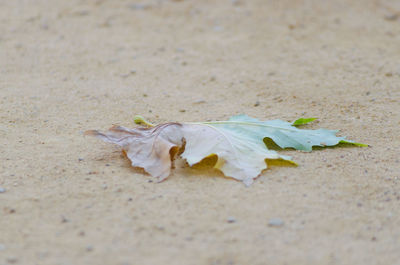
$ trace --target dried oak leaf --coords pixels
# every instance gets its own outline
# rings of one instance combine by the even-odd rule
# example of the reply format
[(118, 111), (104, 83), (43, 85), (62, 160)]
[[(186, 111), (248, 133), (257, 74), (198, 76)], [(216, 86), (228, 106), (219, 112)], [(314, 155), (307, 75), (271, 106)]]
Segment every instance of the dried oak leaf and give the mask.
[(313, 118), (307, 119), (299, 119), (292, 123), (279, 120), (261, 121), (244, 115), (232, 116), (228, 121), (180, 123), (166, 123), (155, 126), (149, 123), (139, 116), (135, 117), (135, 122), (147, 126), (131, 129), (120, 126), (114, 126), (104, 133), (95, 130), (87, 131), (86, 134), (95, 136), (105, 141), (121, 146), (134, 166), (143, 168), (147, 172), (161, 181), (168, 177), (170, 173), (174, 150), (180, 148), (185, 144), (184, 152), (180, 155), (191, 166), (210, 156), (216, 155), (218, 159), (214, 167), (222, 171), (225, 175), (244, 182), (248, 186), (260, 175), (261, 171), (267, 168), (266, 159), (280, 159), (292, 162), (289, 156), (280, 155), (276, 151), (267, 149), (266, 142), (268, 138), (275, 142), (279, 147), (284, 148), (290, 147), (298, 150), (311, 151), (313, 146), (331, 146), (341, 143), (349, 143), (361, 146), (365, 145), (346, 140), (342, 137), (336, 137), (337, 131), (321, 129), (315, 130), (305, 130), (299, 129), (294, 126), (303, 125), (314, 120)]

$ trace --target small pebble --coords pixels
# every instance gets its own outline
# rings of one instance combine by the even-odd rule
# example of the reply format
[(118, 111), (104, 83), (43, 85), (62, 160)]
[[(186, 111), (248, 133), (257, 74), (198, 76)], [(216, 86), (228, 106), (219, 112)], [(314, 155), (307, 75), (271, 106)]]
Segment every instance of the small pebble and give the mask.
[(62, 223), (66, 223), (70, 221), (64, 216), (61, 216), (61, 221)]
[(164, 227), (160, 225), (156, 225), (156, 229), (160, 231), (164, 231), (166, 229)]
[(49, 29), (49, 27), (47, 23), (43, 23), (40, 27), (42, 28), (40, 29), (47, 30)]
[(2, 187), (0, 187), (0, 193), (5, 193), (6, 191), (6, 189)]
[(390, 21), (394, 21), (398, 19), (399, 17), (399, 15), (397, 14), (387, 14), (389, 15), (385, 15), (384, 19)]
[(228, 223), (235, 223), (236, 221), (236, 219), (235, 218), (231, 216), (232, 217), (228, 217), (227, 220)]
[(207, 102), (203, 99), (199, 99), (197, 101), (196, 99), (193, 103), (195, 104), (199, 104)]
[(394, 75), (390, 72), (389, 72), (384, 75), (387, 77), (392, 77)]
[(90, 252), (93, 251), (93, 246), (89, 245), (86, 247), (86, 251)]
[(271, 218), (268, 223), (268, 226), (274, 227), (278, 227), (283, 226), (284, 222), (279, 218)]
[(222, 30), (225, 29), (221, 26), (217, 26), (219, 25), (216, 26), (212, 29), (216, 32), (224, 31)]
[(7, 262), (11, 264), (13, 264), (17, 263), (18, 259), (15, 257), (9, 257), (8, 259), (7, 257)]
[(129, 8), (133, 10), (143, 10), (151, 8), (152, 7), (148, 4), (138, 3), (133, 4), (129, 5)]
[(184, 109), (182, 109), (178, 111), (182, 112), (186, 112), (186, 110)]
[(257, 102), (253, 105), (256, 107), (260, 105), (260, 102), (259, 101), (255, 101)]

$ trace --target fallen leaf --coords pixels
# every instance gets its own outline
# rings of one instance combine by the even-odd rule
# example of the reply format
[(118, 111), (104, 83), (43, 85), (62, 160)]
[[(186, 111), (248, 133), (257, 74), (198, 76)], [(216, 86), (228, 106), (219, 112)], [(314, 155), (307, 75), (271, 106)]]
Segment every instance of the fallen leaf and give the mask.
[(261, 171), (267, 168), (266, 160), (280, 159), (294, 163), (289, 156), (280, 155), (276, 151), (268, 149), (265, 143), (267, 139), (270, 139), (281, 148), (292, 148), (305, 151), (311, 151), (313, 146), (332, 146), (341, 143), (349, 143), (361, 146), (366, 146), (336, 136), (337, 131), (323, 129), (313, 130), (298, 129), (296, 125), (303, 125), (316, 119), (313, 118), (307, 119), (299, 119), (292, 123), (280, 120), (260, 121), (245, 115), (233, 116), (227, 121), (179, 123), (167, 123), (156, 125), (151, 124), (140, 116), (135, 116), (135, 123), (145, 126), (133, 129), (126, 128), (121, 126), (114, 126), (105, 132), (93, 130), (85, 132), (86, 134), (95, 136), (105, 141), (121, 146), (134, 167), (140, 167), (160, 181), (168, 177), (170, 173), (172, 160), (179, 149), (184, 148), (180, 156), (186, 160), (190, 166), (194, 165), (211, 156), (217, 156), (217, 161), (214, 167), (230, 177), (241, 181), (248, 186), (260, 175)]

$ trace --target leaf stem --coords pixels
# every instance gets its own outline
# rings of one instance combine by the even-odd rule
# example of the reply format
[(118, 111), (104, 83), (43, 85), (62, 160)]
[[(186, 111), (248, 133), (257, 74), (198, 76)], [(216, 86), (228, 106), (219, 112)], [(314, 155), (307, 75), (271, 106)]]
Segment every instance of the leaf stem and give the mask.
[(155, 125), (146, 120), (143, 116), (139, 115), (135, 115), (134, 117), (134, 121), (136, 125), (137, 124), (144, 126), (150, 127), (154, 127)]

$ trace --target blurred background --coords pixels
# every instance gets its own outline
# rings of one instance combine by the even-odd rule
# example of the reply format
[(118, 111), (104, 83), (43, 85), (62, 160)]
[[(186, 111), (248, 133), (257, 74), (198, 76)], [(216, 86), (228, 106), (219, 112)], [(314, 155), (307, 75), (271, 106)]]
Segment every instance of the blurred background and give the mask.
[[(219, 265), (248, 264), (394, 264), (400, 260), (399, 158), (400, 90), (400, 1), (371, 0), (359, 1), (342, 0), (328, 1), (206, 0), (90, 1), (0, 0), (0, 192), (0, 264), (202, 264)], [(369, 148), (340, 148), (310, 153), (288, 152), (301, 166), (297, 168), (271, 167), (248, 190), (235, 181), (225, 179), (219, 172), (178, 167), (167, 181), (156, 185), (143, 171), (132, 169), (118, 148), (83, 137), (82, 132), (89, 129), (106, 129), (115, 123), (132, 128), (134, 114), (141, 114), (154, 123), (178, 121), (222, 120), (241, 112), (263, 120), (276, 118), (292, 121), (301, 117), (317, 117), (321, 120), (308, 128), (341, 129), (342, 135), (373, 146)]]

